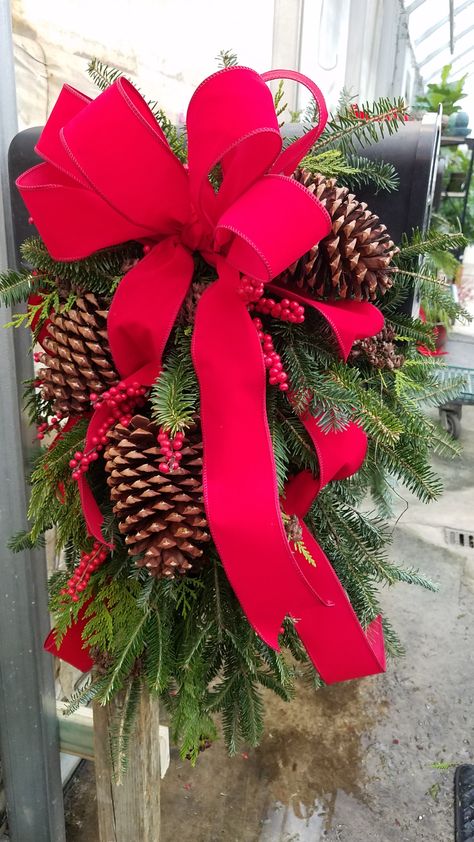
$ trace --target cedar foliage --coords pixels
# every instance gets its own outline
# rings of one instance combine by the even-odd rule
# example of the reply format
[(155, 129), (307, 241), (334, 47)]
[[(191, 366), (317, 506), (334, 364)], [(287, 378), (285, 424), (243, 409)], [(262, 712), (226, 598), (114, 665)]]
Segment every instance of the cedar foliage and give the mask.
[[(50, 598), (58, 643), (84, 608), (87, 622), (83, 636), (100, 664), (83, 688), (70, 698), (70, 711), (94, 699), (106, 705), (117, 691), (126, 688), (123, 716), (111, 734), (112, 755), (118, 777), (123, 769), (140, 688), (159, 695), (168, 709), (173, 739), (180, 744), (181, 756), (196, 761), (204, 740), (216, 738), (218, 717), (229, 753), (235, 754), (242, 742), (257, 746), (263, 730), (263, 690), (271, 690), (287, 701), (294, 695), (296, 678), (305, 677), (315, 688), (323, 684), (308, 659), (290, 618), (285, 619), (281, 652), (272, 651), (250, 628), (212, 545), (200, 574), (171, 580), (155, 580), (129, 558), (113, 517), (100, 461), (87, 474), (105, 518), (104, 535), (115, 544), (108, 562), (96, 571), (76, 603), (61, 594), (81, 555), (91, 547), (82, 516), (77, 486), (71, 478), (69, 462), (75, 451), (82, 449), (88, 420), (83, 420), (57, 439), (52, 450), (44, 449), (36, 457), (31, 477), (30, 530), (14, 537), (10, 545), (17, 550), (43, 544), (45, 531), (55, 526), (58, 551), (63, 550), (64, 568), (50, 578)], [(460, 448), (425, 412), (425, 406), (455, 397), (463, 388), (462, 378), (446, 376), (439, 385), (439, 360), (421, 355), (417, 346), (433, 347), (432, 325), (400, 312), (399, 308), (415, 284), (422, 288), (424, 298), (445, 306), (454, 318), (464, 315), (429, 266), (429, 255), (464, 245), (462, 237), (416, 233), (404, 240), (393, 264), (394, 287), (378, 302), (406, 360), (397, 370), (378, 370), (360, 360), (346, 365), (339, 361), (331, 334), (316, 312), (307, 313), (303, 325), (266, 320), (292, 386), (292, 405), (281, 391), (268, 387), (267, 409), (280, 493), (294, 468), (319, 472), (315, 452), (295, 411), (309, 405), (324, 430), (342, 428), (351, 420), (360, 421), (369, 438), (368, 456), (357, 475), (323, 488), (305, 520), (333, 564), (362, 624), (366, 626), (380, 613), (379, 586), (405, 582), (434, 590), (435, 584), (411, 565), (399, 566), (390, 559), (391, 532), (387, 525), (395, 481), (427, 503), (441, 495), (441, 484), (430, 464), (431, 452), (456, 457)], [(28, 270), (0, 275), (0, 299), (14, 305), (36, 291), (51, 299), (59, 279), (73, 290), (88, 290), (111, 297), (122, 276), (142, 252), (136, 242), (110, 248), (73, 263), (55, 262), (37, 237), (25, 242), (22, 257), (38, 274)], [(366, 111), (371, 120), (364, 127), (348, 108), (332, 119), (305, 163), (329, 175), (362, 179), (371, 175), (380, 188), (394, 188), (397, 176), (387, 164), (367, 168), (365, 161), (351, 157), (354, 137), (368, 143), (401, 124), (405, 106), (383, 100)], [(178, 321), (167, 347), (163, 372), (149, 394), (149, 413), (171, 434), (189, 427), (199, 410), (199, 392), (190, 354), (192, 328)], [(31, 421), (37, 422), (51, 411), (37, 393), (33, 382), (25, 383), (25, 399)], [(102, 88), (118, 75), (95, 61), (90, 72)], [(388, 653), (402, 651), (396, 633), (387, 619), (383, 622)], [(197, 260), (195, 280), (209, 282), (209, 268)], [(221, 62), (233, 61), (226, 53)]]

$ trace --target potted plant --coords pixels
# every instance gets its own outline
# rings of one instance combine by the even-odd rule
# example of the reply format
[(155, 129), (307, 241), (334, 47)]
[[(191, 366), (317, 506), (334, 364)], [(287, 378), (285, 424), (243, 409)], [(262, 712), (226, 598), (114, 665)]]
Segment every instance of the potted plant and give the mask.
[[(428, 83), (426, 92), (423, 95), (418, 97), (415, 102), (415, 109), (423, 111), (436, 112), (441, 104), (444, 120), (444, 124), (448, 134), (457, 134), (457, 131), (452, 131), (454, 126), (448, 127), (448, 118), (459, 112), (464, 115), (460, 107), (457, 103), (468, 95), (464, 91), (464, 84), (468, 74), (464, 74), (460, 79), (453, 81), (449, 81), (452, 65), (448, 64), (443, 67), (440, 82), (436, 83)], [(465, 114), (461, 128), (465, 129), (464, 122), (467, 125), (468, 120)]]
[(446, 163), (444, 174), (445, 182), (445, 188), (447, 192), (458, 193), (464, 191), (469, 164), (469, 157), (463, 150), (457, 147), (447, 147), (444, 156)]

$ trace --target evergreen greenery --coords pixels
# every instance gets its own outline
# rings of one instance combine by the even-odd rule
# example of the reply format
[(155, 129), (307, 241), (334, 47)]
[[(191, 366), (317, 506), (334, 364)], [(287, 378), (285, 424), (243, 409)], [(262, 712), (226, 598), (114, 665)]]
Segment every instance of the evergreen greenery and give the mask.
[(393, 165), (382, 161), (372, 161), (359, 155), (345, 155), (338, 149), (331, 149), (317, 154), (311, 153), (302, 160), (300, 165), (314, 173), (320, 173), (328, 178), (336, 178), (338, 183), (355, 189), (363, 185), (371, 184), (375, 187), (377, 192), (381, 190), (394, 191), (398, 186), (398, 176)]
[[(82, 419), (37, 455), (31, 476), (30, 529), (12, 538), (11, 546), (18, 550), (41, 544), (48, 529), (55, 526), (57, 550), (63, 552), (64, 568), (52, 576), (50, 583), (51, 604), (58, 643), (79, 615), (85, 615), (84, 641), (92, 648), (97, 665), (85, 687), (71, 697), (70, 710), (94, 699), (105, 704), (120, 691), (121, 712), (111, 732), (111, 751), (118, 778), (123, 770), (131, 728), (142, 688), (161, 697), (169, 712), (173, 739), (180, 744), (181, 755), (195, 762), (205, 739), (215, 739), (219, 721), (229, 753), (235, 753), (242, 741), (256, 746), (263, 732), (263, 690), (270, 690), (287, 700), (294, 694), (296, 678), (305, 677), (316, 688), (322, 683), (308, 659), (290, 617), (284, 621), (281, 652), (272, 651), (254, 632), (243, 613), (212, 544), (200, 573), (174, 580), (153, 578), (130, 560), (114, 519), (100, 459), (90, 468), (88, 477), (105, 519), (104, 536), (115, 544), (108, 561), (95, 572), (75, 603), (63, 591), (82, 551), (89, 551), (92, 543), (84, 525), (76, 482), (71, 479), (70, 460), (83, 446), (88, 420)], [(311, 507), (305, 521), (334, 566), (364, 628), (380, 613), (379, 588), (401, 582), (434, 589), (435, 585), (411, 564), (399, 566), (390, 559), (391, 530), (388, 525), (395, 482), (426, 502), (439, 497), (441, 485), (429, 462), (432, 451), (455, 457), (459, 448), (425, 412), (426, 406), (450, 399), (463, 390), (462, 378), (446, 376), (439, 385), (439, 360), (421, 355), (417, 346), (433, 347), (432, 325), (399, 311), (406, 297), (417, 284), (427, 300), (447, 304), (448, 292), (427, 264), (431, 256), (462, 245), (463, 239), (415, 232), (412, 238), (403, 241), (393, 267), (394, 287), (377, 303), (396, 332), (396, 342), (406, 361), (396, 370), (374, 368), (361, 358), (344, 364), (339, 360), (333, 337), (322, 319), (312, 310), (298, 326), (262, 316), (291, 383), (291, 402), (281, 391), (268, 387), (267, 411), (281, 496), (290, 475), (305, 468), (318, 475), (317, 457), (298, 414), (306, 408), (317, 416), (322, 429), (343, 429), (352, 419), (360, 422), (369, 437), (369, 452), (362, 468), (353, 478), (326, 486)], [(53, 261), (40, 239), (32, 238), (23, 247), (23, 259), (39, 273), (6, 273), (0, 277), (0, 292), (5, 303), (17, 303), (39, 288), (55, 310), (59, 301), (52, 301), (58, 279), (74, 291), (90, 290), (110, 298), (121, 278), (142, 252), (135, 242), (105, 250), (73, 263)], [(365, 178), (365, 162), (353, 157), (355, 140), (368, 143), (400, 125), (406, 110), (404, 104), (382, 100), (371, 108), (364, 106), (367, 120), (355, 117), (348, 106), (331, 120), (307, 163), (339, 177)], [(192, 329), (178, 320), (165, 352), (163, 371), (150, 392), (148, 410), (157, 423), (173, 434), (192, 425), (199, 413), (199, 392), (190, 352)], [(52, 411), (30, 382), (24, 385), (29, 418), (36, 423)], [(94, 61), (90, 73), (102, 87), (118, 78), (113, 71)], [(384, 627), (387, 650), (393, 654), (402, 651), (395, 632), (385, 618)], [(389, 166), (378, 167), (379, 186), (395, 187), (395, 176)], [(195, 281), (209, 283), (209, 268), (197, 260)], [(297, 549), (309, 564), (314, 563), (302, 543)], [(463, 313), (451, 299), (449, 311), (453, 317)]]
[(392, 135), (397, 131), (400, 125), (404, 123), (408, 108), (403, 99), (398, 98), (393, 100), (384, 97), (371, 104), (362, 105), (360, 111), (354, 108), (349, 104), (342, 104), (336, 114), (330, 115), (325, 128), (314, 147), (314, 151), (318, 154), (324, 150), (337, 148), (344, 154), (359, 154), (360, 146), (366, 146), (378, 141), (387, 134)]

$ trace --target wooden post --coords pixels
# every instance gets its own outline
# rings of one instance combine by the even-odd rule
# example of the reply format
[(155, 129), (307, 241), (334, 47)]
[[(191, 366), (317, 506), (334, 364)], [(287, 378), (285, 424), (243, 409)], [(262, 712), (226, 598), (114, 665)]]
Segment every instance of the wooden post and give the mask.
[(114, 783), (110, 758), (108, 731), (110, 723), (121, 704), (121, 694), (107, 706), (94, 705), (94, 744), (99, 832), (100, 842), (130, 842), (135, 839), (144, 842), (160, 842), (160, 760), (159, 737), (159, 702), (144, 693), (139, 704), (134, 735), (130, 740), (128, 769), (121, 784)]

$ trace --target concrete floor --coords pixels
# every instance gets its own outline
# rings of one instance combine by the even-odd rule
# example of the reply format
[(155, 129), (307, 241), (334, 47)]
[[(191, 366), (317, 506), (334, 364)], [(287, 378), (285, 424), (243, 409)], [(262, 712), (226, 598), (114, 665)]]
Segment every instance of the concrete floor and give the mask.
[[(229, 759), (219, 743), (203, 754), (194, 770), (173, 752), (171, 766), (162, 784), (162, 842), (248, 842), (317, 842), (322, 839), (351, 842), (448, 842), (453, 839), (453, 766), (474, 760), (472, 717), (474, 689), (474, 653), (472, 623), (474, 604), (474, 549), (446, 545), (444, 527), (474, 531), (474, 408), (466, 407), (463, 414), (461, 438), (465, 453), (455, 463), (436, 459), (436, 467), (445, 480), (446, 492), (442, 500), (427, 507), (412, 502), (395, 527), (393, 553), (395, 559), (417, 565), (441, 586), (438, 595), (405, 584), (383, 592), (383, 603), (408, 650), (406, 657), (390, 664), (386, 675), (313, 692), (302, 685), (291, 705), (269, 698), (266, 735), (260, 748)], [(93, 765), (87, 764), (81, 771), (67, 799), (68, 842), (94, 842), (98, 839), (94, 797)], [(451, 763), (449, 769), (436, 769), (436, 762)]]

